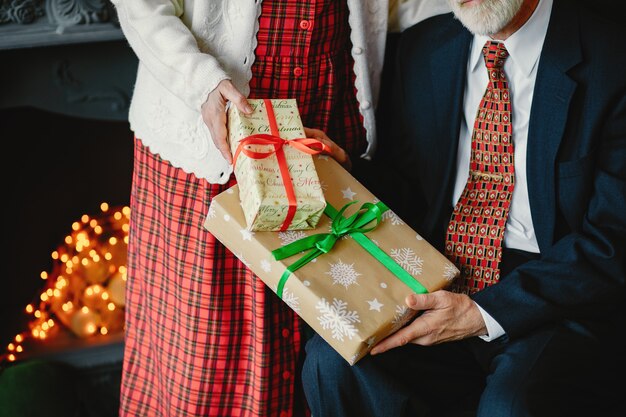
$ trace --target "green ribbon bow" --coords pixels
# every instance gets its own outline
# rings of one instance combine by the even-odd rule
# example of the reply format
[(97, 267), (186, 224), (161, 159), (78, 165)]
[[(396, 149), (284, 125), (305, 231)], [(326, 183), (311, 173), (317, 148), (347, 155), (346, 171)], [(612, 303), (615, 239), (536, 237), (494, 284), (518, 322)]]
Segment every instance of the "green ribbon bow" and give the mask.
[[(285, 283), (291, 274), (317, 257), (331, 251), (338, 239), (346, 235), (351, 235), (353, 239), (404, 283), (417, 293), (425, 293), (429, 292), (418, 281), (368, 238), (364, 234), (376, 228), (382, 220), (383, 213), (389, 209), (383, 202), (371, 203), (367, 202), (361, 205), (360, 209), (350, 217), (344, 218), (343, 214), (350, 205), (357, 203), (357, 200), (346, 204), (338, 211), (328, 202), (324, 212), (331, 220), (331, 233), (322, 233), (309, 236), (298, 240), (272, 251), (275, 260), (281, 260), (307, 250), (310, 250), (297, 261), (290, 265), (282, 275), (277, 288), (277, 295), (282, 298)], [(365, 227), (374, 221), (373, 225)]]

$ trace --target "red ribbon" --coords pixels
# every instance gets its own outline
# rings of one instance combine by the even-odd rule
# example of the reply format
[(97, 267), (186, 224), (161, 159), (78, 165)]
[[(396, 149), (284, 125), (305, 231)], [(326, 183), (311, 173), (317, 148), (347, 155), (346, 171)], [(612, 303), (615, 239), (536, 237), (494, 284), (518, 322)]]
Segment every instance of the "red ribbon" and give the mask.
[[(234, 165), (240, 153), (242, 153), (252, 159), (263, 159), (275, 154), (277, 159), (278, 164), (289, 205), (287, 215), (281, 227), (280, 231), (287, 230), (295, 215), (297, 207), (297, 202), (284, 151), (282, 146), (287, 145), (298, 150), (312, 155), (324, 152), (330, 153), (330, 147), (317, 139), (307, 138), (300, 138), (289, 140), (284, 139), (280, 137), (276, 120), (271, 101), (266, 98), (264, 101), (269, 123), (270, 134), (257, 134), (246, 137), (240, 141), (234, 155)], [(273, 146), (273, 150), (264, 152), (253, 151), (247, 148), (246, 145), (269, 145)]]

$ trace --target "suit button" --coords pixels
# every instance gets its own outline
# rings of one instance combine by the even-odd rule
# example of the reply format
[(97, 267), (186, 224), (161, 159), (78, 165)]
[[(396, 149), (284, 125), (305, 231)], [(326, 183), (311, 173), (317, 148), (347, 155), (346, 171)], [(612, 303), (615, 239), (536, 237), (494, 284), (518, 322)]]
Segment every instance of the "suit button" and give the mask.
[(361, 109), (366, 110), (370, 108), (371, 106), (371, 102), (366, 100), (361, 103)]
[(353, 48), (353, 52), (355, 55), (359, 55), (363, 53), (363, 49), (360, 47), (355, 47)]
[(303, 71), (301, 67), (295, 67), (293, 71), (293, 74), (298, 77), (302, 75)]
[(300, 21), (299, 25), (301, 29), (305, 30), (309, 29), (311, 25), (309, 21), (307, 20), (303, 20), (301, 21)]

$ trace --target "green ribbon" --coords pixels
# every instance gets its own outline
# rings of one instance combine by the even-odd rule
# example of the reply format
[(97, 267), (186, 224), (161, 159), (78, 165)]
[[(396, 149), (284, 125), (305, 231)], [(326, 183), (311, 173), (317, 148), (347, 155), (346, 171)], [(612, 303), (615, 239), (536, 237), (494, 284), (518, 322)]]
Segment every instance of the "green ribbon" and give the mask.
[[(346, 204), (338, 211), (328, 202), (324, 212), (331, 220), (331, 233), (321, 233), (305, 237), (272, 251), (275, 260), (281, 260), (308, 250), (310, 251), (288, 267), (282, 275), (278, 284), (277, 291), (278, 296), (282, 298), (284, 287), (289, 276), (297, 270), (319, 256), (331, 251), (337, 240), (344, 236), (349, 235), (377, 260), (416, 293), (425, 293), (429, 292), (418, 281), (368, 238), (364, 234), (376, 228), (382, 220), (382, 214), (389, 209), (383, 202), (371, 203), (367, 202), (361, 205), (360, 209), (350, 217), (344, 218), (343, 214), (348, 207), (357, 202), (353, 201)], [(365, 227), (374, 221), (373, 225)]]

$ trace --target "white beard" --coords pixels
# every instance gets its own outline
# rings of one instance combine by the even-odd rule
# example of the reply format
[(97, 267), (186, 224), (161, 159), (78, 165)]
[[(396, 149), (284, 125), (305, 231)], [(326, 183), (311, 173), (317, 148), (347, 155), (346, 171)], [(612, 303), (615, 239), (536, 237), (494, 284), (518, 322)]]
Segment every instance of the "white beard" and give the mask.
[(483, 35), (491, 35), (497, 33), (507, 25), (519, 11), (524, 0), (484, 0), (475, 5), (463, 5), (457, 0), (447, 0), (455, 16), (468, 30), (474, 34)]

